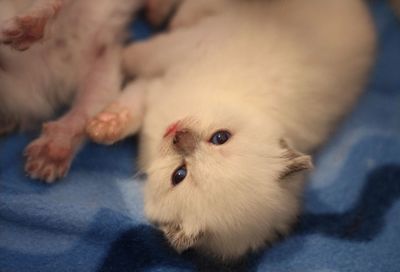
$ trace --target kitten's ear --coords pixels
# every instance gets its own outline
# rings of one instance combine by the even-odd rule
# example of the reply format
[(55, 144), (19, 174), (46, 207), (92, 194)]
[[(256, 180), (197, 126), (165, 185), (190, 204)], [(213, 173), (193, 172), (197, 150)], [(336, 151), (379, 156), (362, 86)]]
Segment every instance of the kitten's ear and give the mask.
[(167, 224), (162, 226), (161, 225), (161, 230), (162, 230), (170, 245), (179, 253), (180, 253), (196, 245), (203, 235), (204, 234), (203, 232), (199, 232), (192, 234), (186, 234), (181, 224)]
[(285, 159), (285, 163), (286, 163), (284, 171), (281, 173), (280, 177), (281, 179), (286, 177), (297, 172), (305, 170), (312, 169), (313, 167), (311, 156), (302, 153), (297, 151), (290, 147), (285, 139), (281, 139), (280, 141), (280, 145), (284, 150), (282, 157)]

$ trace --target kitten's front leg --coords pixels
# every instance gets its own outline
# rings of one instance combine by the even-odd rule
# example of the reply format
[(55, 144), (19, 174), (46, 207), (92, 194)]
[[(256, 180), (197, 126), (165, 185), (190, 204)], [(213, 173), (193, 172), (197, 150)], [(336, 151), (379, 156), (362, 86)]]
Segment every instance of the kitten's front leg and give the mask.
[(131, 76), (136, 76), (148, 78), (153, 78), (161, 75), (172, 65), (180, 59), (184, 59), (186, 55), (191, 53), (191, 51), (201, 38), (197, 36), (190, 40), (187, 39), (185, 32), (174, 31), (173, 32), (160, 34), (153, 38), (145, 41), (136, 42), (130, 45), (123, 50), (122, 59), (122, 65), (125, 73)]
[(35, 140), (26, 148), (25, 153), (26, 159), (25, 170), (30, 177), (39, 179), (50, 183), (64, 176), (68, 171), (73, 158), (86, 138), (85, 133), (86, 122), (106, 105), (115, 98), (120, 90), (121, 79), (120, 62), (120, 48), (110, 48), (102, 49), (103, 55), (93, 62), (88, 75), (79, 87), (80, 90), (77, 95), (76, 100), (70, 111), (58, 120), (44, 124), (42, 132), (39, 138)]
[(1, 23), (0, 34), (0, 41), (1, 43), (10, 45), (14, 49), (23, 51), (29, 48), (34, 43), (42, 39), (49, 20), (57, 15), (61, 8), (63, 3), (66, 0), (37, 0), (28, 10), (23, 13)]
[(142, 123), (144, 111), (144, 94), (146, 86), (145, 81), (139, 80), (129, 84), (123, 91), (120, 97), (89, 121), (86, 130), (87, 133), (92, 140), (98, 143), (105, 144), (112, 144), (124, 138), (137, 132), (139, 129)]

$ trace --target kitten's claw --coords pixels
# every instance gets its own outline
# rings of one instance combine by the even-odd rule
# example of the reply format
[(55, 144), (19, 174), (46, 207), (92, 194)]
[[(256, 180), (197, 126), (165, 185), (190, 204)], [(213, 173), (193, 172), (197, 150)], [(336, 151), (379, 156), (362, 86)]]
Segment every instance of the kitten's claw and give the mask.
[(114, 104), (108, 108), (90, 120), (86, 128), (86, 131), (90, 138), (95, 142), (103, 144), (112, 144), (120, 140), (124, 137), (131, 118), (128, 110), (117, 105)]
[(42, 135), (27, 146), (24, 152), (26, 159), (25, 170), (28, 176), (34, 179), (39, 179), (51, 184), (58, 179), (64, 177), (68, 172), (74, 153), (74, 151), (72, 143), (68, 141), (68, 136), (66, 136), (65, 131), (60, 130), (59, 127), (52, 124), (46, 124), (44, 128)]
[(57, 144), (53, 142), (49, 139), (38, 139), (29, 145), (25, 153), (26, 159), (25, 170), (28, 176), (34, 179), (39, 179), (44, 181), (48, 183), (52, 183), (56, 180), (65, 176), (69, 168), (72, 157), (72, 149), (68, 147), (57, 146)]
[(0, 34), (0, 42), (8, 45), (17, 50), (22, 51), (26, 50), (33, 44), (37, 41), (41, 40), (44, 36), (45, 28), (49, 19), (57, 14), (61, 7), (61, 1), (55, 1), (51, 5), (38, 8), (31, 11), (26, 14), (16, 16), (2, 23)]

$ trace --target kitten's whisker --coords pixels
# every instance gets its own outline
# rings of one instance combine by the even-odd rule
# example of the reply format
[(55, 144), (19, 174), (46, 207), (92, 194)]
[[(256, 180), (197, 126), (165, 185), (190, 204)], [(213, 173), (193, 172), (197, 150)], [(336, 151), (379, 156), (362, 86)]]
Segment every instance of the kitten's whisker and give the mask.
[(140, 178), (141, 175), (145, 174), (145, 172), (141, 170), (138, 170), (137, 172), (130, 177), (130, 179), (136, 179)]

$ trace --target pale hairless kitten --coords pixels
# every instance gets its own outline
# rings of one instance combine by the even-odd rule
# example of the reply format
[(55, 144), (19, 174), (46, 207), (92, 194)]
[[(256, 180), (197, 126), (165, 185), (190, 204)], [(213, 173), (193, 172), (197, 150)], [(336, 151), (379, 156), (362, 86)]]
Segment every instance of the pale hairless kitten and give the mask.
[[(179, 252), (191, 248), (227, 260), (237, 258), (249, 251), (255, 250), (289, 232), (301, 209), (301, 198), (305, 183), (302, 173), (313, 165), (308, 154), (324, 141), (336, 124), (351, 107), (361, 92), (374, 59), (375, 43), (375, 32), (369, 12), (362, 0), (309, 1), (287, 0), (277, 1), (255, 0), (185, 0), (177, 11), (170, 31), (143, 42), (134, 44), (124, 51), (125, 70), (136, 78), (120, 97), (88, 123), (87, 132), (97, 142), (110, 144), (140, 130), (140, 169), (148, 174), (144, 189), (145, 212), (150, 221), (161, 229), (172, 246)], [(174, 7), (176, 1), (148, 0), (149, 16), (166, 15), (169, 7)], [(162, 10), (158, 11), (156, 3), (163, 3)], [(150, 18), (157, 23), (165, 18)]]
[(42, 122), (50, 120), (65, 107), (71, 107), (61, 118), (44, 124), (41, 135), (28, 146), (25, 151), (26, 160), (25, 169), (30, 177), (52, 182), (66, 175), (72, 160), (85, 138), (84, 128), (87, 120), (109, 103), (121, 91), (122, 74), (120, 70), (120, 58), (121, 48), (125, 35), (125, 28), (134, 12), (141, 4), (142, 0), (2, 0), (0, 6), (0, 135), (19, 130), (33, 129)]

